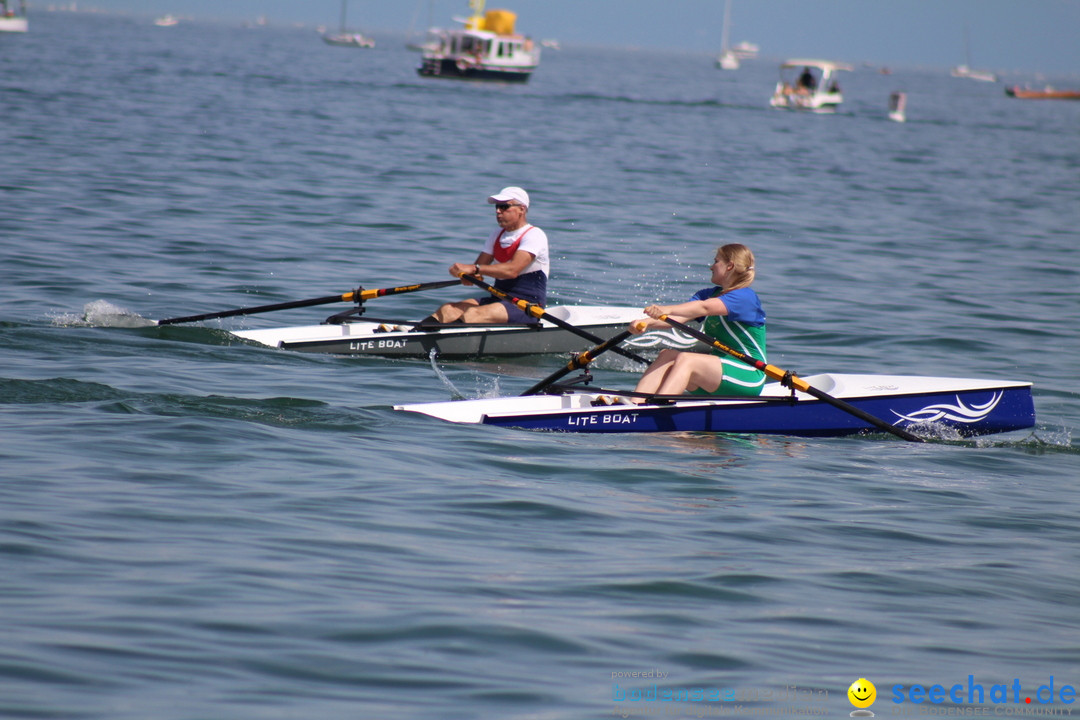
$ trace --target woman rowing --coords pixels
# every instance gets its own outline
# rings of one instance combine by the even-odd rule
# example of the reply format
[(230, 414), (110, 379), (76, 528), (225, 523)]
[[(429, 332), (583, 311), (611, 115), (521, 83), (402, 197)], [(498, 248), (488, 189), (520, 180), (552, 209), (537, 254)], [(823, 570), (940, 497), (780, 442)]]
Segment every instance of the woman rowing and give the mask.
[[(720, 247), (711, 266), (711, 278), (715, 286), (698, 291), (688, 302), (672, 305), (649, 305), (643, 310), (649, 318), (633, 321), (628, 328), (635, 335), (650, 330), (671, 327), (659, 319), (664, 314), (682, 322), (705, 318), (702, 331), (721, 343), (759, 360), (766, 362), (766, 316), (756, 292), (750, 287), (755, 277), (754, 255), (745, 245), (733, 243)], [(650, 395), (672, 395), (693, 394), (723, 396), (758, 396), (767, 380), (764, 373), (716, 349), (709, 353), (664, 349), (642, 375), (635, 390)]]

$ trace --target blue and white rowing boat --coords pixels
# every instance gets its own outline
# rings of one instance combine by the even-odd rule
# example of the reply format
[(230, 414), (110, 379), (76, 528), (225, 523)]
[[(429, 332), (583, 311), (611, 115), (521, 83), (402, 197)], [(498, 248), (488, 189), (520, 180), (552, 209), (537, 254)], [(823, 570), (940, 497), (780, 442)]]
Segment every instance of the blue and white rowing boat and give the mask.
[[(783, 387), (779, 382), (768, 384), (758, 398), (687, 398), (652, 404), (631, 404), (625, 398), (615, 405), (599, 404), (610, 401), (610, 391), (481, 399), (394, 406), (395, 410), (417, 413), (452, 422), (562, 432), (590, 433), (699, 432), (809, 436), (838, 436), (881, 431), (860, 418), (818, 398)], [(1030, 383), (976, 379), (883, 375), (823, 374), (802, 378), (812, 386), (901, 429), (920, 430), (935, 436), (945, 427), (958, 436), (975, 436), (1033, 427), (1036, 420)]]

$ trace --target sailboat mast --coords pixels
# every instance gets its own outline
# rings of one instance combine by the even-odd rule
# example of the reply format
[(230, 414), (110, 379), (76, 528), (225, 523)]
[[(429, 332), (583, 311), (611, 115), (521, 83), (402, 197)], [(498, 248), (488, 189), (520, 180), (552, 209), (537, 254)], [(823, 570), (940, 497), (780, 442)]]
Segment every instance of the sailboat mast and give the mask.
[(340, 25), (340, 33), (343, 34), (346, 32), (346, 16), (347, 0), (342, 0), (341, 6)]
[(731, 17), (731, 0), (725, 0), (724, 20), (723, 20), (721, 44), (721, 53), (726, 52), (729, 48), (729, 37)]

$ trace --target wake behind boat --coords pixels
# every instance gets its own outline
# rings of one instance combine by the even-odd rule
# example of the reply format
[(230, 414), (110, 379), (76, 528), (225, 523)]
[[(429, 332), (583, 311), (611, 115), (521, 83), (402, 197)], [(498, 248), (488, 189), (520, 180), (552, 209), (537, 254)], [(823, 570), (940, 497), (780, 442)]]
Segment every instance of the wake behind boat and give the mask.
[[(522, 396), (393, 406), (395, 410), (421, 414), (452, 422), (573, 433), (701, 432), (811, 436), (840, 436), (879, 431), (873, 425), (819, 398), (786, 388), (778, 382), (766, 385), (761, 396), (753, 398), (729, 398), (687, 397), (637, 405), (625, 400), (609, 406), (612, 391), (586, 392), (558, 388), (565, 394)], [(811, 385), (899, 428), (947, 428), (963, 437), (1011, 431), (1034, 426), (1035, 416), (1030, 383), (960, 378), (879, 375), (823, 374), (804, 378)]]
[[(488, 325), (451, 324), (428, 328), (417, 323), (364, 317), (343, 317), (339, 315), (330, 318), (327, 324), (233, 331), (234, 336), (263, 345), (295, 351), (359, 356), (368, 355), (386, 357), (428, 357), (433, 350), (443, 359), (475, 358), (488, 356), (509, 357), (574, 352), (581, 349), (581, 336), (542, 318), (535, 323)], [(639, 308), (608, 306), (554, 306), (546, 308), (546, 314), (607, 340), (626, 328), (628, 323), (643, 316)], [(686, 348), (693, 347), (697, 341), (679, 333), (672, 331), (643, 336), (625, 344), (632, 349), (647, 349), (657, 346)]]

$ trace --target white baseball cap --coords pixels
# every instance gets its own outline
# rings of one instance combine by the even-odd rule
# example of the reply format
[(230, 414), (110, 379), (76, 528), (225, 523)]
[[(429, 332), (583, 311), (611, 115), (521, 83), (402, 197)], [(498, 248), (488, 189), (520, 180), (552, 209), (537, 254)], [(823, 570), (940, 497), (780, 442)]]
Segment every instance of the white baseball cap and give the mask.
[(498, 193), (487, 198), (488, 204), (493, 204), (505, 202), (515, 201), (522, 205), (528, 210), (530, 202), (528, 194), (524, 189), (514, 186), (504, 188)]

